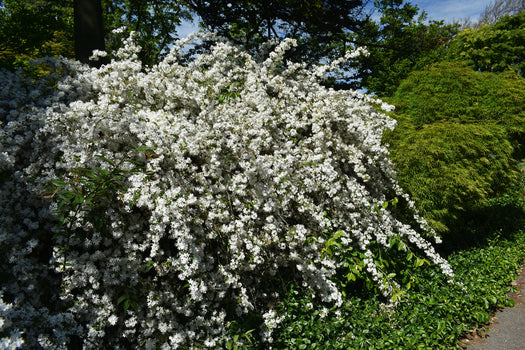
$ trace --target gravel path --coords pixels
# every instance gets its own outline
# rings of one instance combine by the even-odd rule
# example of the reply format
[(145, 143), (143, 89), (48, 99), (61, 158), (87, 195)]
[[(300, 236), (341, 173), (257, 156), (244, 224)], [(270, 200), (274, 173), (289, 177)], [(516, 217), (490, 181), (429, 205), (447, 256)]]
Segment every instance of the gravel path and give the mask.
[(462, 344), (464, 349), (471, 350), (525, 350), (525, 265), (520, 269), (518, 277), (513, 283), (519, 291), (508, 295), (515, 301), (515, 306), (511, 308), (505, 308), (497, 312), (492, 319), (488, 332), (482, 337), (478, 337), (464, 340)]

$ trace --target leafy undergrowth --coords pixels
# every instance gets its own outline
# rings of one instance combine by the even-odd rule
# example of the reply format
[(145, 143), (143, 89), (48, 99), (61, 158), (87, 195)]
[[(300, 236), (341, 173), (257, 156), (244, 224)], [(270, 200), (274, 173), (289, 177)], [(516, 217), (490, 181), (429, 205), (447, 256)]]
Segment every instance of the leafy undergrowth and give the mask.
[(483, 328), (489, 320), (490, 314), (499, 308), (513, 305), (513, 301), (505, 296), (511, 289), (510, 282), (516, 278), (516, 271), (525, 260), (525, 230), (520, 230), (514, 233), (506, 235), (496, 233), (482, 244), (451, 253), (448, 258), (456, 274), (457, 281), (462, 281), (463, 286), (448, 283), (438, 269), (414, 269), (412, 289), (408, 290), (394, 312), (381, 304), (377, 295), (368, 295), (359, 297), (349, 297), (340, 314), (329, 313), (325, 316), (322, 307), (317, 306), (307, 295), (301, 295), (292, 289), (281, 307), (290, 315), (282, 324), (281, 332), (276, 332), (274, 348), (283, 349), (449, 349), (459, 348), (460, 338), (470, 331)]

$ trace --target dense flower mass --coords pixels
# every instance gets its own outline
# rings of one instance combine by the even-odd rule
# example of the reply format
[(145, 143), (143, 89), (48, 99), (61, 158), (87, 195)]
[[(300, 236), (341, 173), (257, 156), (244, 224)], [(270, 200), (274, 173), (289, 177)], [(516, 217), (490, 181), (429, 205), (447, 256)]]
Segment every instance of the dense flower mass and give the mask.
[(351, 272), (354, 265), (361, 264), (365, 275), (389, 298), (400, 287), (389, 272), (377, 264), (378, 249), (390, 250), (394, 241), (400, 250), (420, 252), (452, 278), (449, 265), (416, 230), (428, 230), (424, 221), (415, 215), (410, 225), (400, 220), (388, 205), (399, 201), (408, 208), (414, 207), (397, 183), (386, 147), (381, 144), (382, 131), (394, 128), (395, 122), (380, 111), (391, 107), (358, 92), (338, 91), (321, 86), (318, 80), (338, 63), (313, 69), (283, 61), (284, 52), (295, 44), (291, 39), (279, 44), (266, 60), (260, 62), (229, 44), (218, 39), (212, 49), (188, 62), (180, 60), (191, 37), (178, 43), (164, 61), (148, 69), (140, 65), (132, 38), (117, 54), (119, 59), (95, 69), (68, 60), (46, 60), (51, 72), (42, 79), (32, 79), (19, 72), (1, 72), (0, 113), (0, 262), (3, 279), (0, 306), (2, 344), (65, 348), (74, 343), (89, 349), (114, 348), (218, 348), (228, 340), (230, 325), (249, 316), (258, 323), (258, 338), (268, 343), (282, 318), (275, 306), (290, 281), (311, 292), (323, 307), (341, 305), (344, 296), (337, 278)]

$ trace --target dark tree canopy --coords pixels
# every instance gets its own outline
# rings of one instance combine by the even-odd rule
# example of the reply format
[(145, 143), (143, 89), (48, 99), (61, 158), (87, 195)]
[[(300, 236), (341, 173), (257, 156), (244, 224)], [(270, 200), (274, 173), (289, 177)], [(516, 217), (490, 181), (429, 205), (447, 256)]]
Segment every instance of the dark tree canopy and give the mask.
[[(109, 50), (119, 46), (132, 30), (139, 33), (139, 43), (142, 49), (140, 58), (144, 64), (149, 65), (157, 62), (177, 38), (177, 27), (183, 19), (190, 19), (189, 13), (180, 1), (161, 0), (5, 0), (0, 2), (0, 66), (12, 68), (27, 60), (48, 55), (74, 57), (75, 53), (74, 37), (76, 24), (77, 35), (76, 46), (77, 56), (81, 61), (86, 62), (94, 48), (103, 49), (105, 45)], [(127, 27), (124, 31), (118, 34), (112, 33), (113, 29)], [(75, 5), (78, 9), (76, 21), (74, 14)], [(28, 23), (32, 25), (28, 31)], [(101, 34), (105, 39), (101, 41)], [(99, 14), (102, 13), (102, 21)]]
[[(10, 50), (31, 52), (33, 57), (39, 57), (50, 53), (40, 50), (48, 37), (55, 37), (54, 43), (73, 43), (73, 4), (91, 4), (90, 9), (80, 11), (76, 19), (78, 31), (81, 19), (87, 19), (83, 23), (95, 22), (93, 27), (82, 34), (77, 32), (77, 57), (85, 63), (94, 48), (101, 49), (105, 46), (110, 51), (117, 49), (132, 30), (139, 33), (138, 40), (141, 47), (140, 57), (143, 65), (153, 65), (159, 61), (177, 38), (177, 30), (182, 21), (198, 16), (202, 27), (229, 38), (252, 53), (270, 39), (296, 38), (299, 46), (287, 53), (287, 59), (310, 64), (322, 63), (342, 56), (347, 50), (366, 45), (371, 54), (367, 57), (361, 57), (341, 68), (342, 76), (335, 78), (330, 83), (340, 87), (364, 88), (381, 96), (390, 95), (409, 72), (436, 61), (441, 54), (444, 46), (456, 32), (453, 26), (437, 22), (425, 23), (425, 13), (419, 14), (419, 8), (401, 0), (376, 0), (371, 7), (368, 0), (214, 0), (57, 0), (28, 0), (23, 7), (18, 1), (9, 0), (4, 2), (11, 12), (2, 10), (1, 31), (0, 36), (5, 37), (2, 54)], [(22, 27), (29, 22), (36, 23), (35, 38)], [(375, 9), (379, 11), (380, 19), (376, 20), (369, 12)], [(116, 34), (113, 30), (122, 27), (126, 28)], [(79, 50), (84, 47), (87, 52), (80, 54)], [(97, 36), (96, 44), (89, 42)], [(101, 40), (102, 22), (104, 41)]]
[(294, 37), (300, 42), (295, 54), (295, 60), (314, 62), (323, 57), (333, 56), (335, 50), (341, 53), (341, 47), (350, 42), (349, 33), (356, 31), (364, 22), (364, 10), (366, 1), (358, 0), (334, 0), (330, 1), (316, 0), (259, 0), (255, 1), (243, 0), (234, 1), (228, 0), (188, 0), (187, 2), (191, 10), (201, 18), (203, 27), (216, 32), (231, 39), (249, 50), (255, 49), (262, 43), (274, 38)]
[(0, 2), (0, 67), (10, 68), (23, 65), (25, 61), (36, 57), (60, 55), (70, 57), (74, 56), (73, 45), (73, 13), (72, 0), (57, 0), (53, 1), (43, 0), (5, 0)]
[[(273, 38), (295, 37), (300, 44), (287, 58), (308, 63), (317, 63), (335, 59), (343, 55), (346, 50), (362, 46), (368, 47), (369, 57), (361, 57), (343, 67), (340, 75), (330, 78), (330, 84), (342, 88), (349, 87), (357, 89), (363, 88), (380, 96), (391, 95), (410, 71), (421, 68), (436, 61), (441, 54), (445, 44), (458, 32), (456, 26), (444, 24), (444, 21), (426, 23), (426, 13), (419, 13), (419, 8), (403, 0), (377, 0), (369, 7), (369, 1), (355, 0), (336, 0), (332, 1), (312, 0), (260, 0), (256, 1), (242, 0), (219, 0), (215, 1), (203, 0), (188, 0), (188, 5), (192, 11), (201, 17), (203, 27), (227, 37), (249, 50), (255, 49), (262, 43)], [(376, 9), (380, 15), (379, 22), (369, 11)]]
[(392, 95), (402, 79), (406, 78), (410, 72), (437, 61), (442, 54), (446, 44), (457, 32), (457, 25), (445, 25), (443, 21), (432, 21), (426, 23), (426, 12), (419, 13), (419, 8), (402, 0), (378, 0), (373, 3), (381, 16), (379, 22), (369, 21), (356, 32), (356, 46), (366, 46), (371, 54), (367, 57), (362, 57), (351, 67), (355, 69), (352, 87), (357, 88), (363, 88), (380, 96)]
[[(152, 65), (159, 61), (167, 51), (170, 45), (174, 43), (178, 38), (177, 33), (177, 27), (181, 24), (182, 20), (192, 18), (186, 8), (182, 5), (182, 1), (162, 0), (102, 0), (105, 28), (106, 26), (106, 42), (109, 49), (115, 49), (120, 47), (122, 41), (129, 36), (130, 31), (134, 31), (139, 33), (139, 43), (142, 48), (140, 55), (141, 61), (146, 65)], [(121, 28), (125, 26), (125, 30), (117, 34), (112, 32), (113, 29)]]

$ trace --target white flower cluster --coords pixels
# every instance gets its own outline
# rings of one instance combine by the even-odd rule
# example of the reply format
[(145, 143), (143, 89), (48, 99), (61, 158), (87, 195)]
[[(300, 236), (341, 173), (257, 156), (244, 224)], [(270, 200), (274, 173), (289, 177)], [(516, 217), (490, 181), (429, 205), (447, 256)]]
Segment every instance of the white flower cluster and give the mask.
[[(271, 341), (272, 332), (282, 319), (274, 310), (287, 281), (299, 282), (325, 305), (340, 305), (343, 297), (333, 277), (346, 269), (344, 251), (359, 250), (365, 254), (366, 270), (387, 296), (396, 285), (379, 269), (369, 247), (374, 244), (389, 248), (389, 238), (396, 238), (423, 252), (452, 277), (450, 267), (414, 229), (400, 221), (382, 204), (399, 196), (412, 205), (397, 183), (387, 150), (381, 143), (382, 133), (396, 124), (379, 110), (382, 102), (357, 92), (327, 90), (317, 80), (327, 70), (324, 66), (310, 72), (300, 65), (283, 62), (283, 53), (295, 43), (291, 40), (283, 41), (262, 64), (225, 42), (217, 41), (211, 50), (186, 64), (178, 63), (187, 39), (178, 43), (164, 61), (146, 70), (136, 58), (137, 48), (130, 39), (117, 55), (121, 60), (94, 69), (69, 61), (47, 61), (54, 73), (36, 83), (18, 73), (2, 72), (0, 110), (0, 260), (2, 275), (10, 276), (2, 285), (1, 336), (19, 345), (19, 333), (30, 347), (65, 348), (70, 341), (82, 342), (84, 348), (138, 348), (219, 347), (228, 337), (227, 325), (250, 315), (260, 315), (262, 340)], [(111, 193), (112, 198), (98, 198), (95, 216), (87, 210), (67, 212), (70, 235), (60, 235), (52, 213), (62, 210), (58, 202), (42, 198), (52, 180), (75, 181), (75, 168), (113, 170), (112, 163), (129, 170), (138, 163), (142, 170), (121, 179), (125, 186)], [(337, 231), (338, 250), (326, 255), (327, 244)], [(86, 183), (77, 182), (83, 192), (90, 190)], [(149, 151), (136, 152), (138, 146)]]

